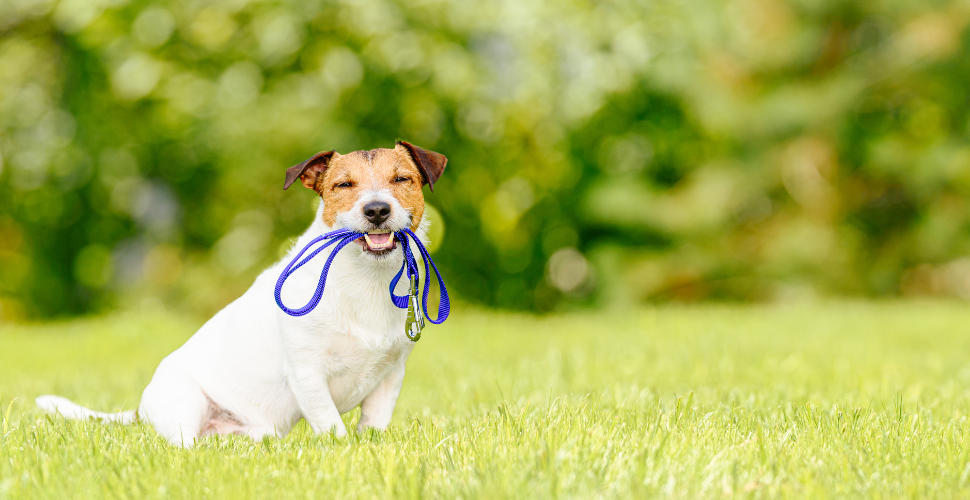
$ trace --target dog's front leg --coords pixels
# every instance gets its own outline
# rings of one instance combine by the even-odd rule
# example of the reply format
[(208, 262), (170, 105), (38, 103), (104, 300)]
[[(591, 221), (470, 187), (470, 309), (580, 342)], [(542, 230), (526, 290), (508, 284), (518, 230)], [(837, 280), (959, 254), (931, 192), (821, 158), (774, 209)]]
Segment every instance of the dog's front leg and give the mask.
[(396, 363), (391, 371), (370, 394), (365, 397), (361, 404), (361, 415), (357, 428), (360, 433), (369, 428), (380, 430), (385, 430), (391, 420), (403, 383), (405, 372), (405, 360), (401, 359)]
[(289, 384), (304, 417), (308, 422), (315, 433), (332, 432), (335, 437), (342, 438), (348, 433), (338, 410), (332, 398), (326, 377), (318, 368), (306, 363), (291, 368), (291, 373), (288, 378)]

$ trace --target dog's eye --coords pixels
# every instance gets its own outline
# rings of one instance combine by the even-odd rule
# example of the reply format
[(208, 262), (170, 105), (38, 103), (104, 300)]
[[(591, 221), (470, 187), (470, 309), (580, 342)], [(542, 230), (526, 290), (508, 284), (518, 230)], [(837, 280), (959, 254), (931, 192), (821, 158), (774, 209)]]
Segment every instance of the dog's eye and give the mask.
[(352, 187), (352, 183), (350, 182), (344, 182), (333, 186), (336, 188), (348, 188)]
[(406, 177), (398, 177), (393, 181), (396, 183), (401, 183), (410, 181), (410, 178)]

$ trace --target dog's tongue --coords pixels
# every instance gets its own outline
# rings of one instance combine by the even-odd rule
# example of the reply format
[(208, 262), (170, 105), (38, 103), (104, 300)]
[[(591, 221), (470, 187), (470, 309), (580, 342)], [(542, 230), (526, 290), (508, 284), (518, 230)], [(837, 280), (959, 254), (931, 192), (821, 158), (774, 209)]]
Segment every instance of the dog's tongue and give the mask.
[(391, 237), (391, 233), (369, 233), (368, 235), (370, 242), (376, 245), (383, 245), (387, 243)]

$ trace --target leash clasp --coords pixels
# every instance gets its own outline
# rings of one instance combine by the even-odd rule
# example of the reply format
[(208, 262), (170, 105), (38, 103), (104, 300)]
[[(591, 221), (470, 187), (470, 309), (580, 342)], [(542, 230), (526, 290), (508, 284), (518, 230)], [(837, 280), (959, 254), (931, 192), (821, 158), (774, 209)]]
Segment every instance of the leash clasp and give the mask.
[(405, 324), (405, 334), (411, 341), (416, 342), (420, 339), (421, 332), (425, 326), (424, 315), (422, 311), (418, 295), (417, 276), (410, 276), (410, 290), (408, 296), (407, 318)]

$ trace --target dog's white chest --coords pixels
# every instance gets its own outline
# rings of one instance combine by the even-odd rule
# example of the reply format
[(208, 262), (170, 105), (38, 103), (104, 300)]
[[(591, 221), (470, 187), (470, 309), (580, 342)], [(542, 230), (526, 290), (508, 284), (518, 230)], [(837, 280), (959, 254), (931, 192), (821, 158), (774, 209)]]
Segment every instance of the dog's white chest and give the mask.
[(378, 369), (392, 359), (396, 358), (400, 351), (398, 343), (392, 341), (381, 339), (376, 342), (366, 342), (354, 335), (345, 334), (336, 336), (326, 349), (324, 356), (325, 371), (333, 377), (337, 377), (354, 372), (366, 372)]
[(328, 374), (329, 387), (335, 404), (341, 412), (348, 411), (358, 405), (364, 397), (372, 391), (379, 382), (383, 380), (396, 363), (404, 361), (403, 356), (410, 352), (409, 341), (396, 339), (390, 336), (373, 334), (365, 337), (353, 334), (344, 334), (334, 337), (322, 354), (320, 361), (323, 365), (323, 371)]

